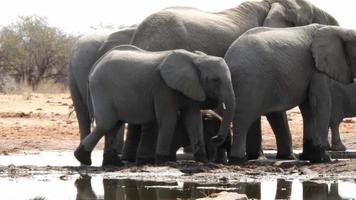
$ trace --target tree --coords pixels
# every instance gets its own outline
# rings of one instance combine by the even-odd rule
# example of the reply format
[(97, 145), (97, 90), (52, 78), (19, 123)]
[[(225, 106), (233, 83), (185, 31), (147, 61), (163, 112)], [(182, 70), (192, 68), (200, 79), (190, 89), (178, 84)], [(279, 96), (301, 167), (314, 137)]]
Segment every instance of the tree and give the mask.
[(7, 73), (17, 81), (15, 82), (27, 82), (34, 90), (41, 81), (46, 81), (50, 80), (56, 82), (62, 82), (66, 80), (68, 63), (71, 49), (74, 43), (77, 38), (73, 36), (66, 34), (56, 27), (51, 27), (48, 23), (46, 17), (30, 16), (20, 17), (18, 21), (2, 28), (0, 32), (0, 73)]

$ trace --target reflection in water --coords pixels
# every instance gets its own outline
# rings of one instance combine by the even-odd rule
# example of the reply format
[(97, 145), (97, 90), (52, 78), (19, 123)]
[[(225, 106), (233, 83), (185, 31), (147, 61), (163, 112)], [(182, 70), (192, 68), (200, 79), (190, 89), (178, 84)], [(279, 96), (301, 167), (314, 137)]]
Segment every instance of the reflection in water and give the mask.
[(34, 199), (34, 197), (43, 197), (44, 199), (95, 200), (145, 200), (194, 199), (206, 196), (212, 193), (220, 192), (222, 190), (227, 190), (247, 195), (249, 198), (266, 200), (273, 199), (288, 199), (295, 200), (324, 199), (328, 200), (349, 199), (356, 199), (356, 186), (355, 182), (348, 182), (340, 181), (328, 183), (302, 182), (296, 178), (292, 181), (280, 180), (264, 180), (257, 182), (244, 183), (242, 182), (231, 185), (201, 185), (193, 183), (186, 183), (182, 184), (138, 181), (130, 180), (102, 179), (102, 176), (98, 175), (92, 177), (88, 176), (82, 176), (76, 179), (61, 179), (58, 175), (50, 176), (47, 175), (41, 178), (42, 176), (13, 178), (5, 177), (0, 177), (1, 199)]
[[(174, 184), (128, 180), (123, 180), (103, 179), (104, 194), (103, 197), (95, 194), (91, 184), (91, 178), (87, 176), (78, 178), (75, 182), (75, 184), (77, 191), (77, 200), (92, 199), (119, 200), (123, 199), (128, 200), (136, 200), (187, 199), (201, 198), (215, 192), (219, 192), (218, 189), (197, 189), (198, 184), (185, 184), (181, 189)], [(265, 182), (265, 184), (257, 183), (239, 183), (232, 187), (237, 188), (236, 192), (246, 194), (248, 198), (259, 199), (303, 199), (307, 200), (330, 199), (334, 200), (343, 199), (354, 199), (356, 195), (355, 193), (352, 197), (342, 198), (339, 194), (338, 183), (333, 183), (329, 184), (325, 183), (305, 182), (302, 183), (298, 182), (302, 189), (302, 191), (297, 191), (303, 194), (292, 196), (297, 192), (292, 192), (293, 189), (299, 187), (290, 181), (280, 180), (271, 182)], [(275, 189), (275, 191), (270, 191), (271, 187)], [(356, 184), (351, 184), (353, 188)], [(261, 193), (262, 190), (265, 193)]]
[(92, 188), (91, 181), (91, 177), (87, 175), (84, 175), (80, 177), (75, 181), (75, 186), (77, 190), (77, 194), (76, 199), (78, 200), (82, 200), (97, 199), (97, 198)]

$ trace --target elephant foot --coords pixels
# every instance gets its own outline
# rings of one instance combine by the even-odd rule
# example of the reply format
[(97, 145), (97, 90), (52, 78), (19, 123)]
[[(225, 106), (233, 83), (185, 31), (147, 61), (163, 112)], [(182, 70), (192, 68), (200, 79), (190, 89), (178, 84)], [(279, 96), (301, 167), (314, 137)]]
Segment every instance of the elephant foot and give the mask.
[(248, 161), (247, 158), (248, 157), (241, 157), (243, 158), (235, 157), (230, 157), (228, 163), (230, 165), (240, 165), (246, 163)]
[(154, 160), (156, 160), (156, 164), (163, 164), (170, 161), (170, 156), (168, 155), (156, 155), (156, 159)]
[(90, 165), (92, 164), (91, 157), (91, 151), (89, 151), (85, 150), (83, 145), (81, 143), (74, 152), (74, 155), (75, 157), (81, 164)]
[(195, 154), (194, 156), (194, 160), (197, 162), (206, 163), (208, 163), (207, 155), (205, 154)]
[(110, 150), (105, 152), (104, 151), (102, 166), (115, 166), (119, 167), (124, 165), (121, 160), (118, 153), (114, 150)]
[(311, 141), (305, 141), (304, 143), (303, 152), (299, 155), (299, 159), (302, 160), (308, 160), (312, 163), (319, 163), (330, 162), (331, 160), (330, 156), (329, 156), (325, 150), (325, 147), (321, 146), (314, 146)]
[(335, 151), (346, 151), (347, 148), (346, 147), (343, 143), (339, 142), (341, 143), (334, 144), (333, 143), (330, 149), (330, 150)]
[(276, 158), (276, 159), (285, 160), (298, 160), (297, 156), (293, 153), (287, 154), (281, 154), (277, 153)]
[(155, 164), (155, 158), (153, 157), (137, 157), (136, 161), (136, 165), (140, 166), (143, 165), (151, 164)]

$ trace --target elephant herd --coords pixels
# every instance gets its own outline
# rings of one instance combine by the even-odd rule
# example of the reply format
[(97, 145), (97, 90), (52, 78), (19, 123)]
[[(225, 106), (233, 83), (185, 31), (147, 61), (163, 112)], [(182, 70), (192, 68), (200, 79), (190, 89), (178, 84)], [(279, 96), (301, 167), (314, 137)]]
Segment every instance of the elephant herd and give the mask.
[[(176, 150), (190, 145), (195, 161), (204, 162), (210, 161), (237, 164), (263, 156), (261, 141), (261, 116), (266, 115), (276, 137), (277, 145), (277, 159), (296, 159), (293, 153), (291, 136), (285, 111), (299, 105), (303, 119), (303, 151), (299, 158), (313, 162), (326, 162), (331, 160), (325, 150), (329, 148), (336, 150), (346, 150), (339, 137), (338, 127), (343, 118), (356, 115), (356, 106), (352, 105), (356, 89), (352, 82), (356, 75), (356, 31), (340, 28), (337, 21), (329, 14), (304, 0), (263, 0), (261, 1), (246, 1), (233, 8), (213, 13), (187, 7), (171, 7), (152, 14), (142, 21), (139, 25), (113, 32), (102, 32), (84, 36), (78, 40), (73, 49), (69, 67), (69, 86), (80, 129), (80, 144), (73, 154), (82, 164), (91, 165), (91, 152), (100, 139), (105, 135), (105, 145), (102, 165), (123, 165), (122, 160), (132, 161), (138, 164), (159, 163), (176, 160)], [(327, 143), (329, 125), (332, 130), (332, 144)], [(123, 143), (123, 134), (127, 122), (126, 139)]]

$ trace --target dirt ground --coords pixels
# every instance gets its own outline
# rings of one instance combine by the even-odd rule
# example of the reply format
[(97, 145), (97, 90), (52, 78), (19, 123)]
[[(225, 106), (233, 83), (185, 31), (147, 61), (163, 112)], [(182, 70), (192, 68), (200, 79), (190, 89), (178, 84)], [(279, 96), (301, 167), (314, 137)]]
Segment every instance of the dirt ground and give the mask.
[[(44, 94), (33, 93), (29, 94), (13, 95), (0, 94), (0, 154), (6, 155), (15, 153), (19, 151), (48, 150), (73, 150), (79, 144), (79, 133), (75, 115), (70, 97), (68, 93), (60, 94)], [(303, 162), (281, 163), (277, 161), (265, 162), (252, 162), (246, 165), (238, 166), (205, 165), (181, 163), (171, 164), (169, 169), (177, 169), (181, 172), (185, 170), (187, 174), (193, 174), (199, 171), (198, 181), (200, 176), (204, 177), (204, 174), (214, 172), (217, 179), (224, 181), (224, 177), (239, 176), (242, 174), (237, 173), (233, 175), (226, 173), (231, 172), (243, 172), (244, 176), (267, 175), (297, 175), (297, 176), (314, 174), (317, 177), (324, 173), (330, 177), (335, 175), (347, 177), (356, 177), (356, 160), (348, 160), (346, 161), (335, 161), (329, 164), (324, 164), (312, 165)], [(289, 123), (293, 136), (293, 143), (294, 149), (301, 149), (302, 133), (302, 119), (298, 109), (294, 109), (288, 112)], [(355, 118), (350, 119), (345, 119), (340, 128), (342, 140), (349, 149), (356, 149), (356, 133)], [(7, 174), (29, 170), (33, 173), (42, 173), (43, 170), (49, 172), (52, 170), (59, 171), (63, 170), (71, 173), (82, 170), (82, 168), (60, 168), (52, 167), (46, 168), (33, 166), (29, 168), (18, 166), (0, 166), (0, 172)], [(275, 138), (265, 118), (263, 118), (263, 143), (264, 149), (275, 149)], [(144, 167), (132, 167), (121, 169), (120, 176), (139, 176), (145, 173), (153, 173), (161, 168), (148, 170)], [(90, 173), (96, 173), (98, 168), (88, 168)], [(101, 149), (103, 145), (101, 141), (97, 148)], [(156, 179), (157, 175), (150, 175)], [(313, 172), (318, 172), (317, 175)]]
[[(70, 97), (69, 93), (59, 94), (46, 94), (32, 93), (30, 94), (12, 95), (0, 94), (0, 152), (5, 153), (15, 152), (21, 150), (72, 150), (79, 144), (79, 132), (75, 114)], [(298, 109), (296, 108), (288, 112), (288, 119), (292, 134), (294, 149), (300, 149), (302, 140), (302, 119)], [(356, 128), (355, 124), (356, 118), (344, 119), (340, 127), (341, 136), (343, 141), (348, 148), (352, 149), (356, 149)], [(263, 143), (264, 149), (276, 149), (274, 135), (266, 119), (263, 117), (262, 125), (263, 129)], [(102, 142), (97, 148), (102, 148)]]

